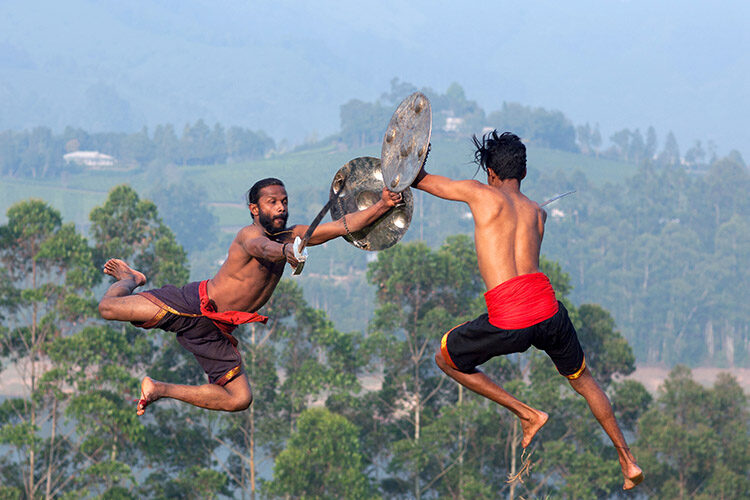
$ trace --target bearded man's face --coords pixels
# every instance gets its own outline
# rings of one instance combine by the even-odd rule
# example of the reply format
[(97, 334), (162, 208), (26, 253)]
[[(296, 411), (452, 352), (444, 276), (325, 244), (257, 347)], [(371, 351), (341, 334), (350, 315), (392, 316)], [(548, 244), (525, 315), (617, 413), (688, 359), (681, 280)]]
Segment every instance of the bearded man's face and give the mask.
[(261, 189), (257, 205), (257, 222), (269, 233), (274, 234), (285, 230), (288, 217), (288, 197), (284, 187), (279, 185), (271, 185)]

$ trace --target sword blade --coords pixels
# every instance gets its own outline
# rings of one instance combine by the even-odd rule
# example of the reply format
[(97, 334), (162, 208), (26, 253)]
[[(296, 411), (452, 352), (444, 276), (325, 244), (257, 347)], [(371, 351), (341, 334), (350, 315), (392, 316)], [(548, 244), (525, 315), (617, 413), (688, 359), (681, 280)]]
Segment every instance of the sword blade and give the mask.
[(540, 203), (540, 207), (543, 207), (559, 199), (574, 193), (576, 192), (576, 190), (572, 190), (555, 196), (547, 200), (541, 204)]
[[(334, 200), (338, 196), (340, 196), (346, 185), (347, 178), (345, 176), (336, 187), (334, 186), (332, 195), (310, 224), (303, 236), (299, 250), (301, 252), (306, 246), (313, 233), (331, 206)], [(334, 178), (334, 185), (336, 182), (336, 178)]]
[[(305, 248), (313, 233), (320, 223), (330, 208), (335, 198), (340, 195), (346, 183), (346, 178), (343, 178), (341, 183), (323, 207), (315, 217), (304, 234), (301, 240), (299, 249), (296, 250), (301, 253)], [(306, 261), (300, 261), (292, 274), (299, 275), (302, 271)]]
[(315, 217), (304, 234), (302, 238), (301, 245), (299, 249), (300, 253), (304, 249), (308, 242), (314, 231), (320, 223), (329, 209), (334, 198), (332, 196)]

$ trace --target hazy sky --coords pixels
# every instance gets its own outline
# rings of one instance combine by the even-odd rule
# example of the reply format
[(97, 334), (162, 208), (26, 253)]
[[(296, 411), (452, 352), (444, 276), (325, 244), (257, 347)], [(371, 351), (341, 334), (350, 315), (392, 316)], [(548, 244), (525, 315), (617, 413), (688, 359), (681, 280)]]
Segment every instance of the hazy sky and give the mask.
[(599, 122), (606, 138), (617, 129), (655, 126), (661, 139), (673, 129), (684, 152), (695, 139), (716, 141), (721, 153), (736, 148), (750, 160), (750, 136), (746, 126), (750, 103), (745, 93), (750, 73), (750, 2), (632, 1), (518, 2), (376, 1), (256, 2), (187, 0), (110, 2), (81, 0), (52, 1), (4, 0), (0, 2), (0, 129), (47, 125), (59, 130), (68, 123), (90, 129), (130, 128), (169, 122), (178, 126), (198, 119), (265, 130), (276, 138), (299, 142), (312, 133), (322, 136), (339, 129), (339, 106), (350, 99), (376, 100), (394, 77), (442, 92), (455, 81), (488, 112), (499, 108), (504, 100), (562, 111), (577, 124)]

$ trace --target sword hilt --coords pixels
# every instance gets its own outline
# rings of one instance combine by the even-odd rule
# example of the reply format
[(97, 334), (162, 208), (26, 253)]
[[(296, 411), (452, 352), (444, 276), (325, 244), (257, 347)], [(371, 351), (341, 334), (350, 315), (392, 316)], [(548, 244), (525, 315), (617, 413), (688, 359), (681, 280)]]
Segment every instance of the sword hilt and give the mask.
[(304, 241), (298, 236), (294, 239), (293, 247), (294, 255), (298, 262), (298, 264), (294, 270), (293, 275), (299, 275), (302, 271), (308, 255), (307, 250), (305, 246), (307, 242), (306, 240)]

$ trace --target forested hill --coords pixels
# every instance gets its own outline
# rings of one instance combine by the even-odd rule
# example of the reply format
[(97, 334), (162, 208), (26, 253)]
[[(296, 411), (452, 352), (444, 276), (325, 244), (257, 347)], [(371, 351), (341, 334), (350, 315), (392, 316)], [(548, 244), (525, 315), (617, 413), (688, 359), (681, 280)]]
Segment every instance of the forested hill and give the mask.
[[(145, 375), (173, 384), (203, 385), (207, 376), (173, 335), (147, 332), (128, 323), (101, 320), (96, 307), (105, 279), (99, 269), (106, 258), (114, 254), (132, 262), (149, 277), (150, 285), (183, 284), (188, 280), (187, 256), (153, 205), (127, 186), (117, 186), (91, 213), (88, 239), (43, 200), (25, 200), (12, 206), (0, 231), (0, 498), (284, 498), (572, 498), (627, 498), (615, 451), (584, 401), (556, 371), (550, 359), (538, 350), (495, 358), (482, 365), (483, 371), (529, 404), (549, 412), (550, 420), (534, 437), (531, 450), (521, 450), (522, 426), (512, 413), (449, 380), (433, 361), (440, 333), (481, 312), (483, 288), (471, 237), (455, 234), (433, 250), (422, 242), (404, 242), (380, 253), (368, 266), (368, 281), (376, 284), (376, 313), (367, 321), (361, 309), (352, 312), (368, 331), (342, 332), (322, 311), (306, 302), (298, 280), (282, 279), (264, 310), (270, 322), (242, 325), (234, 332), (254, 397), (250, 408), (234, 412), (209, 411), (166, 398), (151, 401), (144, 416), (136, 417), (135, 401), (144, 396), (138, 381)], [(569, 311), (586, 351), (586, 364), (608, 395), (630, 448), (650, 478), (635, 493), (641, 498), (680, 498), (686, 491), (698, 498), (747, 498), (750, 492), (747, 396), (731, 373), (722, 373), (710, 389), (697, 382), (685, 366), (675, 366), (654, 397), (637, 381), (622, 378), (635, 370), (632, 348), (617, 330), (608, 311), (594, 304), (574, 304), (569, 297), (569, 276), (556, 264), (542, 258), (541, 266)]]
[[(586, 154), (542, 148), (532, 139), (529, 146), (529, 175), (523, 187), (537, 201), (572, 188), (578, 193), (552, 206), (543, 251), (571, 274), (572, 296), (579, 302), (598, 302), (612, 312), (618, 328), (632, 344), (639, 363), (682, 363), (727, 366), (745, 366), (750, 358), (749, 312), (740, 299), (750, 288), (748, 270), (750, 218), (748, 169), (738, 154), (686, 164), (684, 160), (669, 162), (664, 152), (639, 164), (618, 158), (612, 147)], [(323, 204), (334, 172), (349, 159), (359, 156), (379, 156), (379, 144), (346, 145), (344, 133), (331, 142), (284, 153), (268, 151), (275, 144), (261, 133), (235, 127), (208, 126), (199, 121), (178, 137), (169, 126), (144, 136), (141, 144), (156, 144), (158, 136), (179, 155), (179, 145), (193, 144), (196, 159), (213, 150), (225, 163), (205, 165), (188, 157), (166, 160), (159, 157), (168, 147), (143, 150), (154, 158), (143, 166), (135, 160), (110, 170), (63, 164), (56, 176), (3, 176), (0, 186), (3, 214), (12, 203), (33, 197), (45, 199), (81, 228), (88, 231), (90, 209), (103, 202), (112, 186), (126, 183), (157, 203), (160, 214), (189, 252), (193, 277), (201, 278), (215, 271), (235, 230), (249, 221), (241, 200), (245, 191), (256, 179), (271, 175), (285, 179), (291, 196), (291, 223), (307, 222)], [(373, 294), (364, 276), (368, 255), (341, 241), (313, 251), (311, 261), (301, 281), (313, 306), (325, 308), (342, 329), (361, 329), (365, 323), (357, 318), (373, 313)], [(404, 241), (423, 240), (435, 248), (450, 234), (472, 232), (471, 219), (464, 206), (416, 194), (415, 215)], [(428, 168), (451, 177), (471, 177), (476, 171), (468, 138), (445, 133), (435, 133)], [(123, 143), (133, 152), (140, 150), (132, 135), (87, 135), (75, 131), (74, 137), (61, 142), (105, 149)], [(209, 138), (222, 134), (225, 152), (199, 147), (185, 137)]]
[[(543, 252), (571, 274), (572, 296), (582, 302), (598, 302), (610, 310), (641, 363), (743, 365), (750, 363), (749, 313), (733, 291), (750, 289), (745, 263), (748, 259), (748, 169), (738, 151), (721, 158), (714, 143), (697, 141), (682, 153), (673, 133), (661, 135), (651, 126), (644, 132), (625, 128), (604, 140), (597, 125), (575, 125), (561, 112), (504, 102), (499, 110), (486, 112), (455, 83), (444, 93), (422, 88), (432, 101), (433, 131), (429, 169), (457, 179), (476, 175), (470, 134), (494, 128), (518, 132), (528, 147), (529, 174), (522, 187), (537, 201), (574, 188), (579, 193), (552, 206)], [(258, 178), (274, 176), (284, 180), (290, 193), (291, 223), (308, 222), (323, 204), (335, 171), (357, 156), (379, 156), (383, 129), (396, 105), (417, 87), (394, 79), (389, 90), (373, 103), (352, 99), (340, 107), (341, 131), (292, 149), (276, 142), (263, 131), (198, 121), (178, 130), (170, 123), (132, 133), (93, 133), (70, 127), (58, 134), (47, 128), (0, 132), (0, 190), (3, 213), (12, 203), (36, 196), (48, 201), (87, 233), (91, 209), (103, 201), (112, 187), (126, 183), (157, 203), (161, 216), (189, 253), (194, 279), (213, 274), (223, 258), (231, 236), (250, 219), (242, 201), (244, 193)], [(305, 276), (300, 279), (313, 306), (324, 308), (342, 329), (362, 329), (374, 309), (373, 293), (364, 276), (368, 255), (339, 240), (316, 252)], [(421, 240), (436, 248), (450, 235), (473, 231), (471, 216), (464, 206), (416, 194), (414, 219), (404, 241)]]
[[(99, 268), (107, 257), (122, 257), (149, 275), (149, 287), (207, 277), (216, 270), (236, 229), (250, 220), (241, 198), (253, 181), (272, 174), (287, 181), (292, 223), (308, 222), (326, 199), (333, 172), (354, 156), (379, 155), (379, 144), (352, 133), (284, 153), (275, 145), (262, 153), (244, 147), (265, 134), (198, 122), (177, 135), (169, 126), (140, 134), (87, 134), (73, 128), (66, 137), (42, 130), (5, 133), (10, 148), (0, 149), (14, 173), (0, 178), (0, 357), (3, 386), (9, 395), (0, 406), (0, 497), (75, 496), (143, 498), (240, 496), (360, 498), (431, 497), (617, 498), (622, 486), (616, 455), (583, 401), (555, 371), (549, 359), (538, 351), (492, 359), (482, 369), (524, 400), (549, 412), (552, 419), (534, 440), (534, 466), (521, 484), (504, 481), (519, 471), (520, 427), (512, 414), (450, 382), (432, 359), (442, 332), (483, 310), (482, 285), (471, 240), (472, 222), (465, 206), (416, 193), (414, 218), (403, 242), (374, 256), (340, 240), (312, 249), (302, 277), (283, 279), (263, 311), (273, 319), (266, 325), (243, 325), (236, 333), (255, 400), (249, 410), (225, 415), (162, 400), (150, 405), (145, 416), (137, 419), (133, 406), (143, 374), (174, 383), (203, 384), (206, 375), (170, 335), (149, 334), (128, 324), (102, 321), (95, 306), (106, 284)], [(748, 257), (750, 253), (750, 176), (741, 156), (697, 155), (689, 162), (667, 143), (645, 159), (617, 155), (649, 151), (632, 130), (616, 155), (596, 145), (586, 153), (542, 147), (549, 130), (571, 130), (557, 114), (522, 108), (529, 124), (559, 123), (563, 128), (533, 127), (526, 132), (530, 171), (522, 187), (537, 201), (574, 187), (578, 193), (550, 206), (542, 262), (561, 300), (566, 301), (586, 352), (587, 364), (610, 396), (619, 421), (648, 478), (638, 493), (647, 498), (678, 498), (682, 491), (708, 498), (746, 498), (750, 492), (747, 396), (731, 374), (721, 374), (711, 389), (696, 382), (684, 366), (675, 367), (654, 397), (637, 381), (624, 379), (640, 363), (691, 363), (733, 368), (748, 363)], [(468, 137), (445, 131), (435, 132), (429, 170), (454, 177), (470, 177), (476, 170)], [(127, 161), (91, 165), (61, 162), (48, 151), (94, 147), (115, 152)], [(195, 158), (218, 154), (219, 163), (203, 164)], [(378, 112), (379, 103), (352, 104)], [(344, 474), (330, 464), (349, 464)]]

